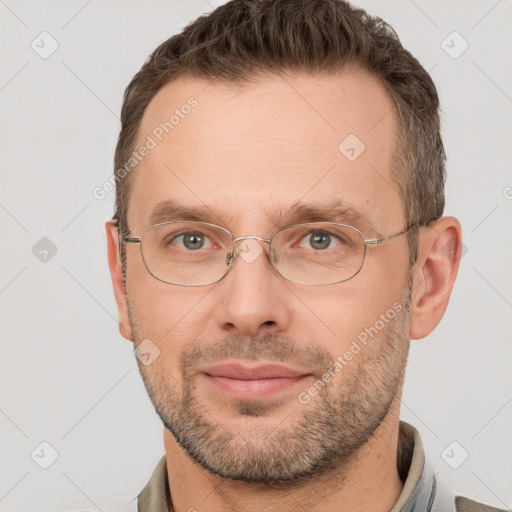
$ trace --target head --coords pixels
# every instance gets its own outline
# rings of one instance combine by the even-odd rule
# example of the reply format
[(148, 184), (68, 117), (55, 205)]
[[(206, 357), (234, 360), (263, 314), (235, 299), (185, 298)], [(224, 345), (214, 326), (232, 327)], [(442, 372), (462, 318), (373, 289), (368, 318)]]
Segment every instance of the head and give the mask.
[[(122, 111), (122, 125), (115, 156), (116, 182), (116, 210), (113, 221), (106, 224), (110, 266), (119, 313), (121, 333), (137, 347), (151, 346), (157, 357), (148, 364), (139, 359), (139, 367), (150, 396), (164, 425), (188, 455), (209, 471), (231, 479), (262, 483), (298, 481), (349, 462), (384, 422), (398, 413), (410, 339), (425, 337), (442, 319), (457, 271), (460, 248), (460, 226), (455, 219), (443, 217), (445, 160), (440, 130), (438, 94), (429, 75), (400, 42), (389, 25), (340, 0), (286, 1), (234, 0), (195, 21), (155, 50), (126, 89)], [(312, 287), (286, 280), (273, 267), (266, 242), (252, 259), (239, 257), (223, 279), (207, 286), (185, 287), (162, 282), (148, 272), (138, 244), (118, 243), (124, 236), (139, 237), (154, 223), (167, 220), (193, 220), (217, 224), (237, 236), (254, 235), (267, 239), (279, 228), (299, 222), (338, 222), (356, 227), (369, 240), (419, 225), (415, 230), (380, 245), (367, 245), (363, 268), (350, 281)], [(275, 362), (298, 375), (273, 393), (237, 393), (209, 371), (215, 366), (234, 363), (250, 368)]]

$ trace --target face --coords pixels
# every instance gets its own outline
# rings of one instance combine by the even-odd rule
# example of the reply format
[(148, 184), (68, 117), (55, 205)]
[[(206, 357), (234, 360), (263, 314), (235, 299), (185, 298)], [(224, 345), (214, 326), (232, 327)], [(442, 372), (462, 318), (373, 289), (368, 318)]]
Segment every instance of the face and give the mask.
[[(197, 287), (183, 287), (160, 282), (146, 270), (138, 244), (126, 244), (127, 266), (128, 331), (137, 348), (148, 339), (158, 355), (149, 365), (139, 361), (140, 372), (159, 416), (185, 452), (204, 468), (223, 477), (250, 482), (297, 481), (348, 462), (380, 426), (399, 397), (408, 351), (409, 295), (408, 248), (406, 235), (378, 246), (368, 245), (362, 270), (349, 281), (331, 285), (309, 286), (288, 281), (279, 275), (270, 262), (267, 243), (250, 241), (264, 249), (253, 258), (236, 257), (230, 272), (218, 283)], [(140, 146), (150, 137), (157, 142), (135, 171), (127, 222), (132, 236), (140, 236), (157, 218), (151, 214), (159, 203), (171, 200), (175, 206), (203, 211), (198, 219), (227, 228), (234, 236), (255, 235), (268, 239), (279, 227), (298, 222), (336, 222), (355, 225), (367, 239), (394, 233), (406, 227), (398, 186), (390, 173), (398, 128), (392, 101), (378, 82), (362, 71), (349, 70), (332, 77), (306, 76), (264, 77), (257, 83), (245, 87), (181, 78), (163, 88), (147, 107), (138, 136)], [(194, 220), (175, 211), (159, 220)], [(169, 134), (161, 126), (178, 109)], [(344, 205), (339, 216), (331, 207), (335, 204)], [(194, 97), (193, 109), (184, 107)]]

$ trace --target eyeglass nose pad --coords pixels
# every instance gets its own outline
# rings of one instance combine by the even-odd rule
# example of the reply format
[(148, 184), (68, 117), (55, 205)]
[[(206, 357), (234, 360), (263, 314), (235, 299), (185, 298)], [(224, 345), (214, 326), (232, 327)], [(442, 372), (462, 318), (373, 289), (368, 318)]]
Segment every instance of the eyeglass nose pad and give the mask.
[(234, 253), (230, 253), (226, 255), (226, 264), (227, 266), (231, 266), (234, 257)]
[(277, 264), (280, 258), (278, 253), (277, 253), (272, 249), (270, 256), (271, 256), (271, 260), (274, 265)]

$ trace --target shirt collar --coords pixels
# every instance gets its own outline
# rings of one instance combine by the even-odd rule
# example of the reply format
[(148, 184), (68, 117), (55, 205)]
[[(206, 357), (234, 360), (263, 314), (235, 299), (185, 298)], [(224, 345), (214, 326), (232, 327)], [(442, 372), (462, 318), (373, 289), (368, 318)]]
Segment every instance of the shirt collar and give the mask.
[[(429, 510), (435, 494), (436, 482), (433, 471), (425, 458), (423, 446), (419, 433), (413, 426), (400, 420), (398, 452), (397, 462), (399, 475), (404, 483), (402, 490), (395, 504), (390, 512), (423, 512)], [(158, 463), (149, 481), (139, 495), (137, 503), (139, 512), (170, 512), (170, 498), (166, 458), (165, 454)]]

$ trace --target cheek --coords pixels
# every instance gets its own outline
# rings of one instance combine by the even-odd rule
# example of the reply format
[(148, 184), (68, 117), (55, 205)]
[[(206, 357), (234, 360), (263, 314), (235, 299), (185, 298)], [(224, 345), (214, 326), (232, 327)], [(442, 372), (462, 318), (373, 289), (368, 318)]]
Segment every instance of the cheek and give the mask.
[(204, 326), (204, 307), (202, 300), (207, 291), (199, 288), (194, 290), (170, 285), (161, 282), (153, 278), (144, 268), (144, 272), (134, 276), (133, 286), (130, 286), (128, 291), (135, 328), (137, 336), (142, 339), (148, 338), (158, 346), (165, 362), (177, 360), (173, 366), (179, 363), (179, 357), (202, 333)]
[[(398, 311), (402, 309), (402, 302), (406, 287), (406, 266), (401, 263), (397, 265), (382, 260), (373, 264), (366, 261), (362, 272), (349, 281), (330, 287), (308, 291), (302, 290), (299, 294), (304, 304), (310, 307), (306, 315), (297, 311), (297, 321), (303, 325), (297, 329), (317, 343), (322, 343), (334, 358), (348, 350), (354, 340), (360, 336), (364, 338), (366, 330), (381, 332), (383, 326), (392, 323)], [(325, 339), (321, 334), (325, 333)]]
[(182, 354), (204, 334), (205, 324), (205, 319), (211, 317), (212, 305), (208, 306), (206, 296), (209, 291), (209, 287), (188, 288), (170, 285), (155, 279), (147, 270), (139, 253), (130, 255), (127, 268), (127, 288), (130, 305), (132, 328), (137, 344), (147, 339), (158, 348), (159, 355), (154, 364), (148, 371), (152, 374), (155, 370), (170, 372), (177, 380), (181, 380), (179, 367)]

